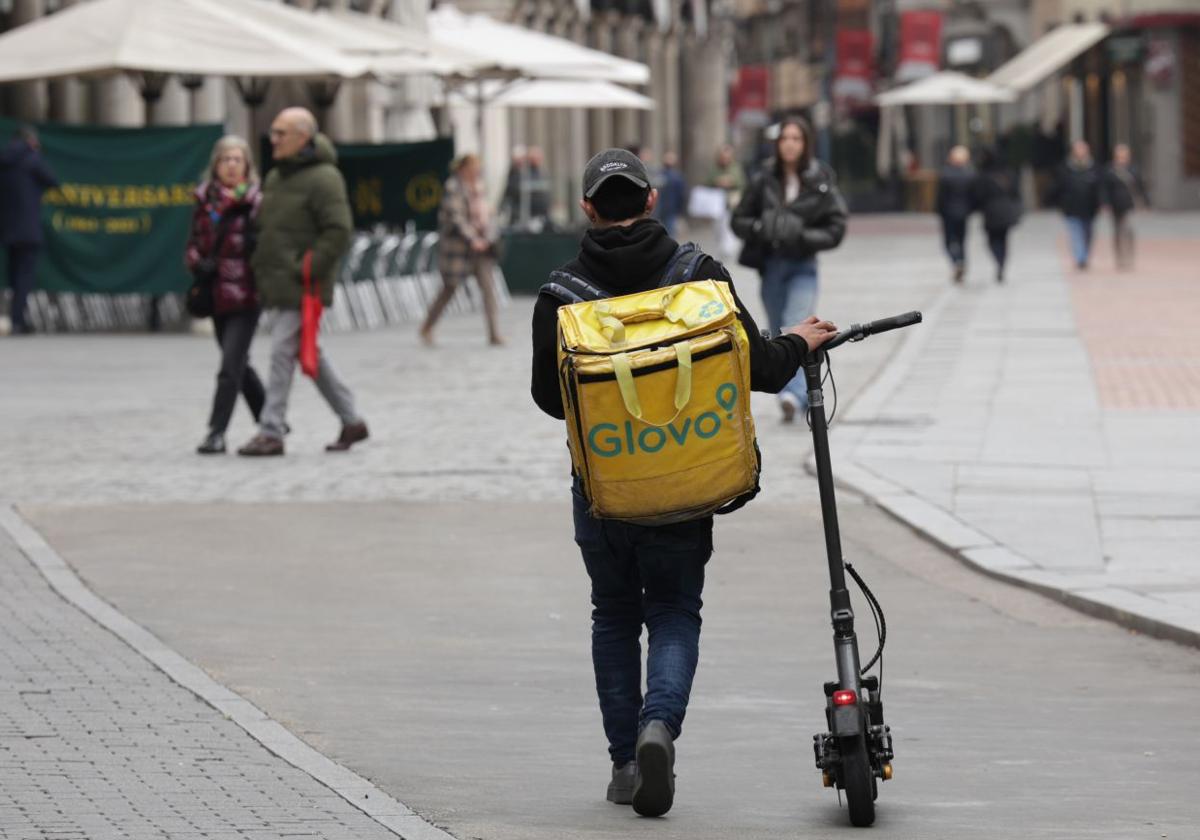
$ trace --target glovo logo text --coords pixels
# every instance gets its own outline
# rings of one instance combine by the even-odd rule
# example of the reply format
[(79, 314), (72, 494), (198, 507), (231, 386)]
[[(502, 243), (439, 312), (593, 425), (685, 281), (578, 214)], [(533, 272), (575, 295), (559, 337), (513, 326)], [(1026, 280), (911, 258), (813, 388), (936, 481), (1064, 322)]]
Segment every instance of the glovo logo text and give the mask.
[(599, 423), (591, 427), (586, 435), (588, 448), (597, 456), (606, 458), (641, 454), (654, 455), (671, 446), (684, 447), (692, 440), (710, 440), (719, 434), (725, 421), (732, 421), (739, 394), (737, 386), (732, 383), (724, 383), (716, 389), (715, 400), (724, 413), (724, 418), (716, 411), (706, 411), (697, 415), (678, 418), (665, 426), (647, 426), (636, 432), (633, 420), (626, 420), (622, 426), (607, 422)]

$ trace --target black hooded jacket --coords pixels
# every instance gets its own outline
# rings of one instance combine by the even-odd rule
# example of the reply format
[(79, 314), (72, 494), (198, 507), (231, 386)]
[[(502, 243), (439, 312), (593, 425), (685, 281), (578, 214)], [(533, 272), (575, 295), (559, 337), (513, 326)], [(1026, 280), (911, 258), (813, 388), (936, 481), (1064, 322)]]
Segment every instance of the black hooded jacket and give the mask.
[[(583, 235), (579, 256), (561, 269), (586, 280), (615, 296), (650, 290), (657, 287), (668, 262), (676, 250), (677, 244), (656, 219), (642, 219), (630, 225), (590, 229)], [(795, 376), (807, 353), (807, 344), (801, 336), (787, 334), (768, 340), (763, 338), (756, 324), (734, 290), (740, 320), (749, 338), (751, 385), (753, 390), (777, 393)], [(550, 416), (561, 419), (565, 416), (559, 386), (557, 360), (557, 310), (563, 304), (551, 295), (541, 294), (535, 306), (532, 324), (533, 360), (531, 393), (536, 404)], [(694, 279), (716, 279), (733, 284), (728, 272), (716, 259), (706, 256), (699, 263)]]

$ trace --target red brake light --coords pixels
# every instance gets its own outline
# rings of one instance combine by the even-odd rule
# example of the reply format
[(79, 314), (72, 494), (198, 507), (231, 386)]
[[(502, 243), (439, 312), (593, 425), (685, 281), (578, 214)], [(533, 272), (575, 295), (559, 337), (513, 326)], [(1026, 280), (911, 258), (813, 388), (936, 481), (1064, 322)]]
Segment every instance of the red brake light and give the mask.
[(836, 690), (832, 696), (834, 706), (843, 706), (854, 705), (858, 699), (855, 691), (851, 690)]

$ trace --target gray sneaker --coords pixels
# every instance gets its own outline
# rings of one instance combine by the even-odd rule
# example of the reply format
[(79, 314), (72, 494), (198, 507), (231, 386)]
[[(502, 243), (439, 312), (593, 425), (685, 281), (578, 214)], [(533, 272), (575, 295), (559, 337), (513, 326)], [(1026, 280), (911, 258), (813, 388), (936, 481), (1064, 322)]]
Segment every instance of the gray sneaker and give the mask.
[(630, 761), (622, 765), (613, 764), (612, 777), (607, 789), (607, 801), (621, 805), (628, 805), (632, 803), (633, 792), (637, 770), (636, 762)]
[(638, 737), (636, 751), (637, 774), (632, 797), (632, 807), (640, 816), (657, 817), (668, 812), (672, 806), (675, 786), (674, 766), (675, 752), (671, 732), (662, 720), (652, 720), (647, 723)]

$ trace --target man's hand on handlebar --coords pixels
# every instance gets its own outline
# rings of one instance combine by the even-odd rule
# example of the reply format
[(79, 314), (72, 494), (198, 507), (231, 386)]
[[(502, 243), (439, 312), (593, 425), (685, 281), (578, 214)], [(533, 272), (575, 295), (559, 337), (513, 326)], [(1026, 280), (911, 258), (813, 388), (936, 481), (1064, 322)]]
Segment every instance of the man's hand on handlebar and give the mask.
[(801, 323), (784, 329), (784, 334), (793, 334), (801, 336), (807, 344), (810, 352), (815, 350), (831, 338), (837, 333), (837, 327), (831, 322), (820, 319), (816, 316), (810, 316)]

